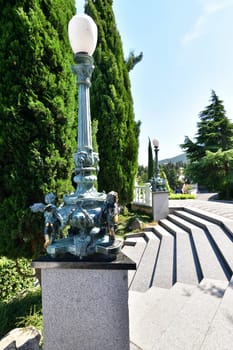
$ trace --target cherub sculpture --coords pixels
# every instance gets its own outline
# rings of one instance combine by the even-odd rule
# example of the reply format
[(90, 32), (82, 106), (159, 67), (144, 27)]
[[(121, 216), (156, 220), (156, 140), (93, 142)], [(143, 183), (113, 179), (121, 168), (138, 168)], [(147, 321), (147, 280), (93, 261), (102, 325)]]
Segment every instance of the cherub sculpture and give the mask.
[(102, 219), (104, 222), (106, 226), (107, 231), (109, 235), (110, 241), (114, 242), (115, 238), (115, 231), (117, 227), (118, 221), (119, 210), (118, 205), (118, 193), (114, 191), (112, 191), (107, 194), (106, 201), (106, 203), (102, 213)]
[(45, 202), (46, 204), (41, 203), (37, 203), (33, 204), (30, 208), (33, 212), (43, 212), (45, 220), (44, 225), (44, 236), (45, 240), (44, 247), (47, 248), (49, 244), (53, 243), (53, 241), (57, 238), (62, 238), (63, 234), (62, 233), (62, 225), (63, 219), (58, 210), (55, 204), (56, 200), (56, 196), (52, 193), (50, 193), (45, 196)]

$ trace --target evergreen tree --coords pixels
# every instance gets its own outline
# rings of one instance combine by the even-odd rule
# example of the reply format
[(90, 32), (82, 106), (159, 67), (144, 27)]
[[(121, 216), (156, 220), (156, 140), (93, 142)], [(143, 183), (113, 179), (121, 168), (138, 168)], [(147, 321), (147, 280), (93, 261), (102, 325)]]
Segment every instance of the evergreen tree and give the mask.
[(233, 147), (233, 125), (230, 120), (226, 117), (226, 113), (224, 108), (223, 101), (220, 100), (213, 90), (211, 94), (210, 104), (199, 114), (200, 122), (197, 123), (198, 130), (195, 138), (196, 142), (191, 141), (188, 136), (185, 137), (185, 141), (180, 147), (185, 150), (190, 161), (197, 161), (206, 154), (206, 151), (216, 152), (220, 149), (223, 151), (227, 150)]
[[(198, 131), (196, 135), (196, 142), (192, 142), (187, 136), (181, 147), (186, 150), (188, 158), (190, 161), (186, 169), (186, 176), (190, 177), (193, 181), (206, 186), (209, 190), (221, 192), (223, 196), (228, 197), (233, 190), (229, 188), (232, 187), (232, 176), (230, 175), (233, 171), (232, 164), (232, 152), (228, 152), (233, 148), (233, 123), (227, 118), (223, 103), (218, 97), (214, 91), (211, 92), (211, 104), (205, 108), (205, 110), (200, 113), (200, 122), (197, 123)], [(224, 173), (224, 181), (221, 180)]]
[(91, 98), (91, 104), (92, 118), (97, 119), (98, 123), (97, 142), (98, 142), (100, 162), (99, 161), (98, 188), (99, 191), (105, 190), (106, 192), (113, 190), (118, 192), (121, 203), (129, 203), (133, 197), (133, 192), (134, 182), (137, 170), (138, 148), (139, 124), (135, 122), (134, 117), (132, 96), (128, 70), (133, 67), (134, 59), (132, 64), (125, 62), (123, 52), (121, 39), (117, 30), (112, 6), (113, 0), (90, 0), (86, 1), (85, 12), (91, 16), (97, 24), (98, 30), (98, 43), (94, 54), (95, 68), (92, 79)]
[(150, 137), (149, 139), (148, 144), (148, 181), (150, 181), (154, 176), (154, 168), (153, 153), (151, 143)]
[(73, 165), (72, 156), (76, 142), (76, 87), (75, 78), (71, 71), (71, 65), (73, 61), (72, 52), (69, 44), (67, 30), (68, 22), (75, 12), (74, 0), (55, 0), (51, 1), (43, 0), (0, 0), (1, 15), (0, 20), (0, 65), (1, 69), (0, 80), (0, 234), (0, 255), (17, 256), (31, 256), (36, 253), (36, 249), (41, 249), (43, 241), (43, 221), (41, 217), (30, 212), (29, 206), (36, 202), (44, 201), (44, 194), (51, 190), (59, 196), (68, 190), (71, 184), (70, 176)]
[(233, 148), (225, 151), (218, 150), (217, 152), (213, 152), (207, 151), (205, 156), (201, 158), (199, 162), (194, 162), (189, 164), (187, 168), (186, 174), (191, 177), (193, 181), (198, 182), (202, 185), (206, 187), (210, 191), (219, 193), (219, 197), (223, 199), (233, 199)]

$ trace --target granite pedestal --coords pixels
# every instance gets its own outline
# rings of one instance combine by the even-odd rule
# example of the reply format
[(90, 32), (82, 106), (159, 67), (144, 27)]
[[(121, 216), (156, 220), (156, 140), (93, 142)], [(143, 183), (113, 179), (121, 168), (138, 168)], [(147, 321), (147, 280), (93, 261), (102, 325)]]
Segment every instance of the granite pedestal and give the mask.
[(152, 192), (152, 205), (153, 219), (154, 221), (158, 221), (162, 219), (166, 218), (169, 212), (168, 196), (168, 192), (162, 191), (158, 191), (156, 192)]
[(100, 261), (93, 259), (90, 261), (81, 261), (74, 258), (64, 259), (54, 259), (47, 257), (42, 257), (32, 262), (32, 266), (37, 269), (41, 269), (42, 291), (42, 300), (44, 335), (44, 350), (119, 350), (129, 350), (129, 326), (128, 303), (128, 270), (136, 269), (136, 264), (120, 252), (114, 261)]

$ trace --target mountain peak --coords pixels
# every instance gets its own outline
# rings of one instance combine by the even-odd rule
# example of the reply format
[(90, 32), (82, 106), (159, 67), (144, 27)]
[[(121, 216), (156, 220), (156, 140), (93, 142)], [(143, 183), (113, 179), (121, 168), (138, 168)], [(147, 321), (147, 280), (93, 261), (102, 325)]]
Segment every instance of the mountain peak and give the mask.
[(159, 160), (159, 164), (174, 163), (172, 164), (180, 162), (187, 163), (187, 157), (185, 153), (183, 153), (181, 154), (180, 155), (169, 158), (163, 159), (164, 160)]

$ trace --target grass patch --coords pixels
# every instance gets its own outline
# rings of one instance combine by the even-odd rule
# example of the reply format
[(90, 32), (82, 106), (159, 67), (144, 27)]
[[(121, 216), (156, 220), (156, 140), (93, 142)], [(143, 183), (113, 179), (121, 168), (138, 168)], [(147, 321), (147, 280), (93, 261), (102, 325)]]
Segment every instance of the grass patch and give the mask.
[(11, 330), (17, 327), (22, 327), (33, 326), (42, 331), (42, 308), (41, 289), (37, 287), (36, 288), (28, 290), (22, 294), (8, 302), (0, 301), (0, 339), (4, 336)]
[(126, 234), (130, 232), (136, 232), (141, 230), (139, 229), (132, 230), (131, 227), (134, 221), (137, 219), (140, 221), (146, 226), (147, 224), (152, 222), (152, 218), (151, 216), (139, 211), (136, 211), (132, 212), (125, 210), (124, 214), (120, 214), (119, 217), (118, 223), (118, 227), (116, 231), (116, 234), (123, 237)]

